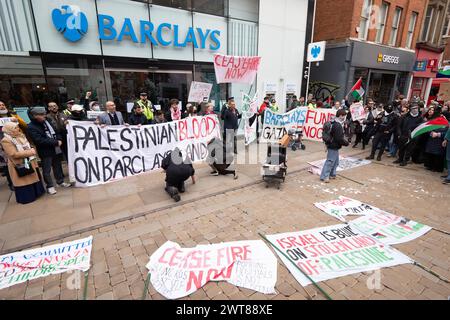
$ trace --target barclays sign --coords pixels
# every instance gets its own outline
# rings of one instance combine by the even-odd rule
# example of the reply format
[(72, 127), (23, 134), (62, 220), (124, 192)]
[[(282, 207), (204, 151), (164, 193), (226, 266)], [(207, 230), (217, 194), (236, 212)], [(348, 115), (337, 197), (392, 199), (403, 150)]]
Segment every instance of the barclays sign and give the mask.
[[(104, 14), (98, 14), (98, 25), (99, 39), (106, 41), (115, 41), (120, 42), (124, 39), (129, 39), (135, 43), (139, 43), (143, 44), (150, 42), (155, 46), (163, 46), (185, 47), (190, 44), (195, 48), (206, 49), (208, 39), (209, 41), (208, 49), (214, 51), (219, 49), (221, 45), (220, 40), (220, 30), (215, 30), (189, 27), (187, 34), (181, 32), (178, 24), (164, 23), (155, 26), (151, 21), (140, 20), (138, 30), (134, 29), (131, 18), (124, 18), (123, 21), (116, 21), (112, 16)], [(53, 24), (57, 31), (63, 34), (64, 38), (72, 42), (78, 42), (88, 31), (88, 22), (85, 14), (75, 5), (63, 5), (59, 8), (52, 10), (52, 18)]]

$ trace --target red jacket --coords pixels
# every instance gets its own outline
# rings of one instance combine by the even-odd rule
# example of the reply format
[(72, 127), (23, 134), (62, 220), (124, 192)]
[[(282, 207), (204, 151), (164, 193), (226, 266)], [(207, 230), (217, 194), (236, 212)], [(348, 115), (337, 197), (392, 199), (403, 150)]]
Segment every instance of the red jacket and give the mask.
[(268, 106), (265, 102), (263, 102), (260, 107), (258, 111), (259, 114), (265, 113), (264, 112)]

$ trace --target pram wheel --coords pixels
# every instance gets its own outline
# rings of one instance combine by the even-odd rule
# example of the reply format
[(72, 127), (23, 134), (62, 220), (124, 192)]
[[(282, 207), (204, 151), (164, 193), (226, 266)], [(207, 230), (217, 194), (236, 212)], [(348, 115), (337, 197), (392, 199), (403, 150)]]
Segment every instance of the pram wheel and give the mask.
[(302, 150), (305, 150), (306, 149), (305, 145), (302, 144), (301, 147)]
[(297, 149), (298, 148), (294, 145), (291, 147), (292, 151), (296, 151)]

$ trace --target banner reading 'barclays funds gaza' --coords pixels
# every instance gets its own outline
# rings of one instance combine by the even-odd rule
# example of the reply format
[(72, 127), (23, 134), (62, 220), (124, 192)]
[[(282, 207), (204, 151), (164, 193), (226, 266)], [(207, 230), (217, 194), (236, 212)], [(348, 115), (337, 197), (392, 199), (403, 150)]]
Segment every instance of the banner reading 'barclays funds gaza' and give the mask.
[(277, 142), (291, 129), (302, 128), (303, 132), (303, 137), (306, 139), (316, 141), (322, 141), (322, 132), (324, 123), (330, 120), (335, 115), (336, 111), (329, 109), (309, 109), (306, 107), (299, 107), (286, 113), (275, 113), (268, 109), (266, 109), (264, 116), (264, 121), (262, 131), (262, 141), (273, 143)]
[(159, 169), (164, 158), (168, 153), (177, 147), (183, 152), (183, 156), (194, 162), (206, 159), (207, 155), (207, 142), (216, 137), (220, 137), (220, 125), (216, 114), (199, 117), (192, 117), (167, 123), (139, 126), (109, 126), (102, 128), (96, 124), (76, 121), (69, 121), (68, 128), (68, 155), (69, 173), (71, 181), (75, 181), (75, 186), (84, 187), (97, 185), (146, 172)]

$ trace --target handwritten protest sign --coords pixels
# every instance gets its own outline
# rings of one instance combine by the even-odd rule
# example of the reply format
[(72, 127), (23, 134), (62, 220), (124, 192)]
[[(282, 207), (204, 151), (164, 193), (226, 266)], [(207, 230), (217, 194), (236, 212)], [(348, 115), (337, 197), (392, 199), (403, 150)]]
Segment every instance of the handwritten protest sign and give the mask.
[[(366, 165), (370, 164), (371, 162), (370, 160), (360, 159), (352, 157), (339, 156), (339, 164), (337, 168), (337, 172), (339, 172), (347, 170)], [(315, 161), (311, 162), (307, 162), (312, 166), (307, 170), (310, 172), (316, 175), (320, 175), (325, 162), (326, 162), (326, 158), (325, 159)]]
[(5, 123), (10, 122), (12, 121), (13, 117), (7, 117), (3, 118), (0, 118), (0, 127), (3, 127)]
[(377, 212), (358, 218), (350, 222), (353, 227), (373, 237), (386, 244), (397, 244), (407, 242), (417, 238), (423, 235), (433, 228), (415, 221), (380, 210)]
[(268, 109), (266, 109), (264, 117), (264, 122), (262, 130), (262, 142), (269, 142), (273, 143), (278, 141), (291, 129), (297, 129), (302, 128), (304, 139), (315, 141), (322, 141), (322, 132), (324, 123), (330, 120), (335, 115), (335, 111), (327, 109), (315, 109), (311, 110), (306, 107), (298, 107), (286, 113), (276, 113)]
[(386, 245), (374, 238), (366, 235), (346, 224), (341, 224), (296, 232), (271, 235), (266, 236), (277, 248), (288, 256), (290, 260), (277, 251), (278, 255), (294, 277), (303, 287), (311, 283), (292, 263), (293, 262), (312, 279), (317, 282), (357, 273), (369, 271), (401, 264), (412, 263), (410, 258), (398, 251)]
[(218, 54), (214, 54), (214, 65), (217, 83), (244, 83), (251, 84), (253, 83), (260, 65), (261, 57), (255, 56), (231, 56)]
[(159, 169), (166, 154), (177, 147), (193, 162), (207, 159), (207, 142), (214, 137), (220, 137), (220, 128), (218, 119), (216, 115), (208, 115), (201, 117), (189, 117), (184, 119), (166, 123), (141, 126), (108, 126), (104, 128), (84, 122), (69, 121), (68, 134), (69, 173), (72, 181), (75, 181), (76, 186), (91, 186), (108, 182), (149, 171)]
[(212, 84), (200, 82), (192, 81), (191, 84), (189, 93), (188, 102), (194, 102), (198, 103), (207, 102), (209, 99), (210, 93), (212, 88)]
[(379, 212), (377, 208), (353, 199), (342, 196), (339, 196), (339, 199), (326, 202), (318, 202), (313, 204), (318, 208), (328, 214), (340, 220), (345, 222), (345, 216), (350, 215), (365, 215)]
[[(99, 116), (105, 113), (104, 111), (87, 111), (87, 117), (89, 120), (93, 120), (93, 121), (97, 119), (98, 117)], [(130, 110), (129, 112), (131, 112)]]
[(146, 267), (151, 275), (151, 282), (154, 288), (163, 296), (170, 299), (177, 299), (188, 295), (199, 289), (210, 281), (226, 281), (234, 285), (261, 292), (265, 294), (272, 294), (276, 292), (274, 288), (277, 278), (277, 260), (268, 247), (260, 239), (250, 241), (240, 241), (206, 245), (199, 245), (193, 248), (182, 248), (176, 243), (168, 241), (152, 254)]
[(350, 111), (352, 116), (352, 120), (355, 121), (364, 120), (366, 117), (366, 113), (364, 109), (364, 107), (361, 102), (355, 102), (357, 103), (353, 103), (350, 107)]
[(90, 259), (92, 247), (92, 236), (86, 238), (54, 245), (8, 254), (0, 256), (0, 289), (41, 277), (73, 270), (87, 271), (90, 267)]

